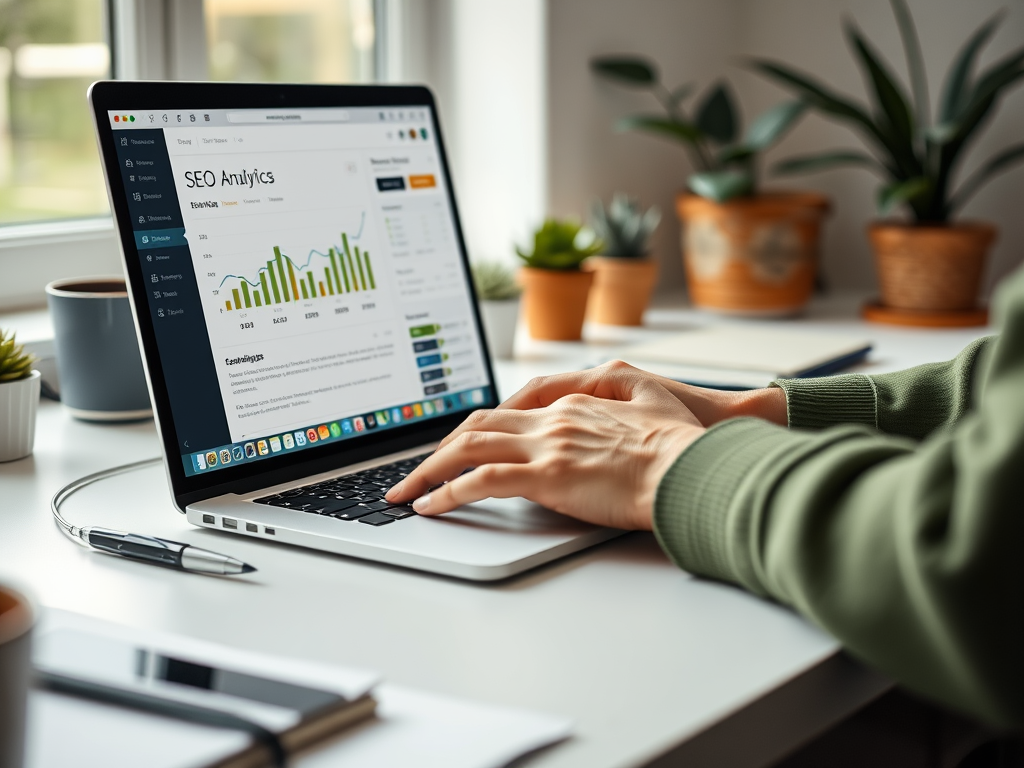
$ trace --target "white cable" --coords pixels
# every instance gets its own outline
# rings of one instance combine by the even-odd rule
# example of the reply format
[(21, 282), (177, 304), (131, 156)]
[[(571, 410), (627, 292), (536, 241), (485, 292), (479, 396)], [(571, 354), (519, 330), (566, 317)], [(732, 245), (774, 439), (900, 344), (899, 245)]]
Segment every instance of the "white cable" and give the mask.
[(100, 480), (104, 479), (160, 463), (162, 457), (155, 457), (106, 469), (77, 479), (66, 485), (56, 492), (51, 500), (51, 511), (55, 521), (62, 532), (73, 541), (84, 547), (90, 546), (82, 537), (82, 528), (78, 526), (73, 526), (66, 521), (60, 513), (60, 507), (68, 498), (78, 491)]

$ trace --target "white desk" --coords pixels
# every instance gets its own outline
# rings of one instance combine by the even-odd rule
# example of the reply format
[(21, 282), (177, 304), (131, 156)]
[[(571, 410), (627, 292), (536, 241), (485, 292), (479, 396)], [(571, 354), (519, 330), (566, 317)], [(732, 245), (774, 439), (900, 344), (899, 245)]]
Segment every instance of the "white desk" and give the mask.
[[(116, 426), (92, 425), (70, 419), (58, 405), (44, 401), (40, 411), (34, 456), (0, 467), (0, 578), (15, 578), (46, 604), (136, 626), (167, 629), (207, 639), (270, 652), (375, 667), (395, 682), (457, 696), (569, 715), (578, 721), (575, 739), (532, 757), (523, 764), (538, 768), (606, 768), (643, 765), (765, 765), (857, 709), (886, 688), (887, 682), (846, 659), (835, 641), (790, 612), (728, 586), (695, 579), (673, 567), (648, 534), (633, 534), (502, 584), (478, 585), (192, 528), (173, 510), (161, 469), (150, 469), (93, 486), (67, 502), (66, 514), (73, 522), (133, 530), (188, 542), (236, 555), (260, 569), (249, 579), (222, 579), (183, 574), (88, 552), (63, 539), (51, 521), (48, 505), (51, 493), (70, 480), (108, 466), (159, 454), (153, 423)], [(497, 365), (501, 389), (506, 394), (535, 375), (576, 368), (614, 351), (614, 343), (714, 321), (698, 313), (660, 308), (649, 313), (647, 329), (588, 329), (588, 344), (543, 344), (521, 339), (521, 360)], [(809, 315), (817, 327), (874, 339), (877, 351), (865, 370), (882, 371), (949, 357), (984, 331), (918, 331), (868, 326), (853, 319), (854, 299), (818, 303)], [(806, 319), (787, 324), (796, 329), (810, 326)]]

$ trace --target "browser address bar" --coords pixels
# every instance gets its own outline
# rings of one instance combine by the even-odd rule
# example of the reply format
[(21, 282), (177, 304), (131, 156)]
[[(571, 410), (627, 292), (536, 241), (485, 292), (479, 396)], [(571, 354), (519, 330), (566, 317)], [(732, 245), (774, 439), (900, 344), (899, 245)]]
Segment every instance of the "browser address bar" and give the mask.
[(343, 109), (326, 108), (309, 110), (249, 110), (227, 113), (227, 123), (238, 124), (280, 124), (336, 122), (347, 122), (351, 119), (348, 110)]

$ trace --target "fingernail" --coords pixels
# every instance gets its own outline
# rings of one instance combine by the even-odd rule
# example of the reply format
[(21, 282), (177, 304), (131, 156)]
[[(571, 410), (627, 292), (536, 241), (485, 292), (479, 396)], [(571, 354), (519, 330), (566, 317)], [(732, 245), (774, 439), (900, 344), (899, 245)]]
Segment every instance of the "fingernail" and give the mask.
[(386, 494), (386, 498), (391, 498), (398, 494), (404, 483), (404, 481), (400, 481), (400, 482), (393, 486)]
[(419, 513), (423, 513), (429, 510), (430, 504), (431, 503), (430, 494), (426, 494), (413, 502), (412, 506), (415, 511)]

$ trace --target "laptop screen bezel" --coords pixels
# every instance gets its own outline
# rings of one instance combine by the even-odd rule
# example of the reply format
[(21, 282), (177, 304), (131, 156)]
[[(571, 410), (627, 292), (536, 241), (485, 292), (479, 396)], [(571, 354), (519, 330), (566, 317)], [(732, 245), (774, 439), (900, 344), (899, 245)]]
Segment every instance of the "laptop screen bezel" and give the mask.
[(118, 233), (130, 302), (143, 357), (167, 474), (176, 506), (183, 512), (188, 504), (228, 493), (246, 493), (439, 441), (471, 413), (467, 409), (343, 441), (191, 476), (185, 473), (151, 316), (146, 310), (148, 299), (114, 144), (114, 132), (108, 116), (110, 111), (300, 108), (336, 107), (429, 107), (459, 251), (489, 384), (488, 397), (480, 408), (494, 408), (498, 403), (493, 367), (484, 332), (436, 106), (432, 93), (424, 86), (338, 85), (305, 85), (100, 81), (90, 86), (89, 95), (110, 203)]

